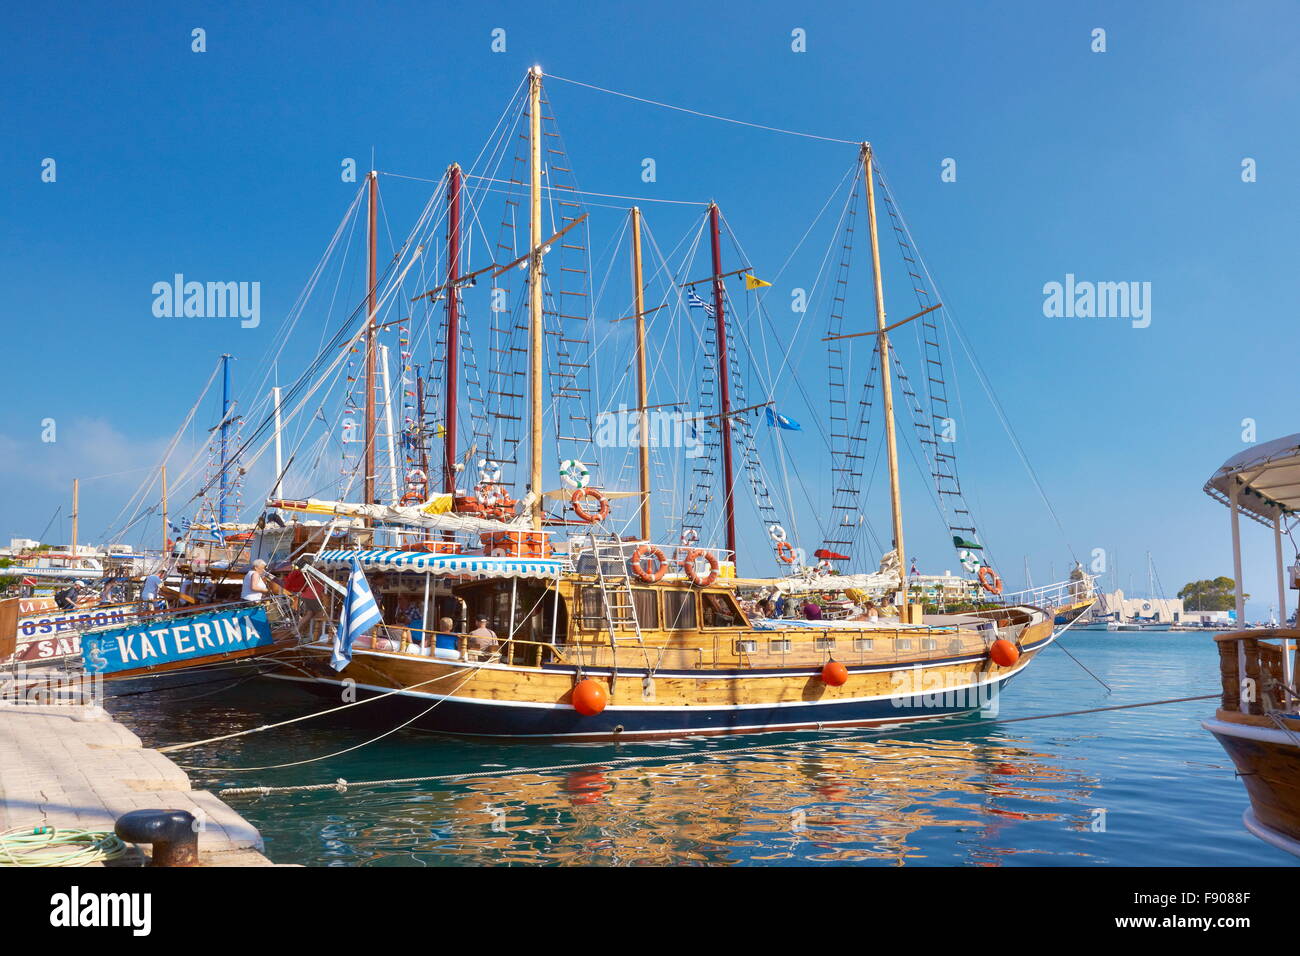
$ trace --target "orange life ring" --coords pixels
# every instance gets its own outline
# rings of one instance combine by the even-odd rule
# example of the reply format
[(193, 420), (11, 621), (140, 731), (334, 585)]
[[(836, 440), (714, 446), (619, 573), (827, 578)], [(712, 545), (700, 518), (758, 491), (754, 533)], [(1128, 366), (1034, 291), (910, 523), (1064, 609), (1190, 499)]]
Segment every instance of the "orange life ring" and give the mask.
[[(644, 544), (635, 549), (630, 560), (631, 569), (637, 578), (647, 583), (654, 583), (659, 581), (666, 575), (668, 563), (665, 553), (656, 546), (649, 544)], [(654, 570), (649, 569), (644, 561), (648, 557), (653, 557), (657, 564)]]
[(423, 502), (424, 498), (420, 493), (412, 490), (405, 493), (400, 500), (400, 504), (404, 505)]
[[(609, 516), (610, 510), (609, 500), (598, 490), (589, 487), (575, 490), (571, 497), (571, 503), (578, 517), (585, 522), (592, 523), (605, 520)], [(588, 512), (582, 506), (582, 501), (586, 498), (594, 498), (598, 504), (598, 510), (594, 513)]]
[(794, 554), (794, 550), (788, 541), (781, 540), (777, 542), (775, 550), (778, 559), (788, 564), (793, 564), (795, 560)]
[[(697, 586), (706, 587), (712, 584), (717, 579), (719, 572), (719, 563), (717, 557), (711, 553), (700, 549), (693, 549), (688, 552), (681, 565), (688, 578)], [(701, 575), (697, 566), (697, 562), (701, 557), (710, 565), (710, 570), (707, 575)]]
[(990, 567), (986, 566), (982, 566), (979, 570), (977, 575), (979, 583), (986, 591), (994, 595), (1001, 595), (1003, 587), (1002, 581), (998, 574)]

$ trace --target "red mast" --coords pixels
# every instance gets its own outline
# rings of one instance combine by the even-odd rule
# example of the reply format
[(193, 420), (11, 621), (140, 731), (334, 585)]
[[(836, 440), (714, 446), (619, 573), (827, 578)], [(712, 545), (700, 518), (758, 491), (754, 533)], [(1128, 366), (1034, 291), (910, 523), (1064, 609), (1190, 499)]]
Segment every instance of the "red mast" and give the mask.
[(719, 210), (716, 203), (710, 203), (710, 218), (713, 273), (713, 292), (718, 358), (720, 372), (721, 422), (724, 481), (723, 489), (726, 526), (726, 546), (736, 558), (736, 545), (731, 426), (730, 414), (729, 369), (727, 340), (724, 316), (724, 303), (720, 241)]
[(369, 175), (368, 208), (368, 282), (365, 366), (366, 395), (365, 404), (365, 436), (363, 488), (364, 503), (369, 504), (375, 503), (374, 487), (375, 471), (375, 382), (376, 360), (375, 346), (377, 265), (377, 172), (372, 170)]
[(449, 205), (448, 238), (447, 308), (446, 379), (446, 399), (444, 429), (444, 491), (454, 495), (456, 488), (457, 406), (458, 394), (459, 294), (458, 290), (461, 229), (460, 213), (461, 189), (461, 167), (454, 163), (448, 170), (448, 201)]

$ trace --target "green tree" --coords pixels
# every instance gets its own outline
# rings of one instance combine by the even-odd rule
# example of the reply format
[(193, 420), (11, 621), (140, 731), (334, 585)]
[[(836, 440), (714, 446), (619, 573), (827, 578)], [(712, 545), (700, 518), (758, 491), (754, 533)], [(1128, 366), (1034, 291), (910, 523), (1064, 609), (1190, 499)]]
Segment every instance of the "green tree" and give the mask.
[[(19, 576), (7, 575), (0, 575), (0, 590), (6, 590), (18, 584), (20, 580)], [(0, 569), (6, 569), (12, 566), (12, 561), (7, 558), (0, 558)]]
[[(1176, 595), (1183, 600), (1185, 608), (1190, 611), (1223, 611), (1235, 609), (1235, 581), (1229, 577), (1221, 576), (1213, 579), (1193, 581), (1187, 584)], [(1248, 600), (1251, 596), (1245, 593), (1244, 598)]]

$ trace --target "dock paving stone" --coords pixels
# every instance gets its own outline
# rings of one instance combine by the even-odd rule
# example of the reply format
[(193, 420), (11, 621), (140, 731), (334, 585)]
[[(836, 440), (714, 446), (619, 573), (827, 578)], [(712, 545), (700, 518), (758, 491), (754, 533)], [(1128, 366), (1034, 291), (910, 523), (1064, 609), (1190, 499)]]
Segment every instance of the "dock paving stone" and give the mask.
[(187, 774), (160, 752), (143, 748), (139, 737), (104, 714), (73, 706), (24, 705), (0, 707), (0, 827), (48, 826), (111, 831), (118, 816), (135, 809), (177, 809), (189, 811), (200, 821), (199, 840), (200, 862), (209, 865), (273, 865), (259, 853), (265, 846), (258, 830), (212, 793), (193, 790)]

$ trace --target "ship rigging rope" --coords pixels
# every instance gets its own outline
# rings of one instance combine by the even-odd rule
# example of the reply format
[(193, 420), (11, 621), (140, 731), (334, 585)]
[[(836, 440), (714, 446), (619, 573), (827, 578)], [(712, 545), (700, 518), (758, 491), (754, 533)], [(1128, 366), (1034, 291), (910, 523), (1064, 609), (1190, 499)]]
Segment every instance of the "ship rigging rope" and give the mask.
[(349, 782), (341, 778), (331, 783), (290, 786), (225, 788), (218, 791), (219, 796), (254, 795), (265, 796), (273, 793), (304, 792), (334, 790), (343, 793), (350, 787), (370, 787), (429, 782), (457, 782), (474, 779), (614, 767), (669, 760), (684, 764), (692, 758), (715, 758), (748, 753), (768, 752), (815, 743), (836, 743), (890, 738), (925, 731), (964, 729), (1084, 715), (1214, 699), (1220, 697), (1219, 693), (1001, 719), (978, 720), (939, 726), (925, 721), (914, 726), (845, 736), (834, 736), (815, 741), (799, 740), (768, 743), (745, 747), (695, 751), (687, 754), (671, 753), (633, 756), (556, 765)]
[[(943, 312), (948, 316), (948, 325), (953, 331), (999, 419), (1013, 447), (1025, 468), (1035, 488), (1057, 527), (1072, 558), (1078, 560), (1063, 525), (1048, 496), (981, 364), (975, 355), (973, 348), (951, 308), (945, 304)], [(933, 276), (902, 212), (895, 200), (895, 207), (899, 221), (934, 294), (937, 301), (947, 302)], [(893, 196), (883, 169), (877, 158), (874, 165), (886, 194)]]
[(548, 73), (546, 78), (633, 100), (639, 102), (701, 117), (782, 134), (846, 145), (860, 145), (860, 141), (841, 139), (771, 126), (704, 112), (649, 99), (609, 89)]

